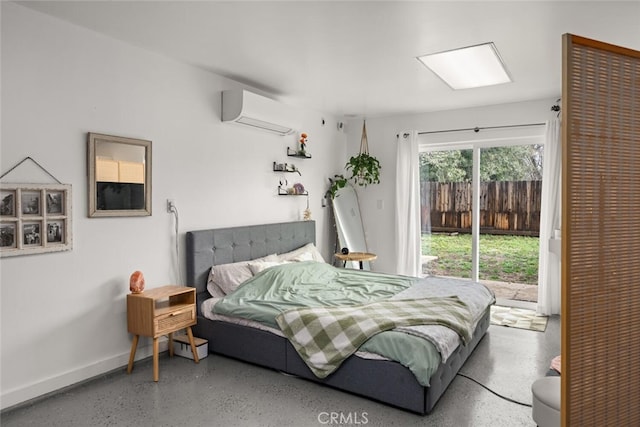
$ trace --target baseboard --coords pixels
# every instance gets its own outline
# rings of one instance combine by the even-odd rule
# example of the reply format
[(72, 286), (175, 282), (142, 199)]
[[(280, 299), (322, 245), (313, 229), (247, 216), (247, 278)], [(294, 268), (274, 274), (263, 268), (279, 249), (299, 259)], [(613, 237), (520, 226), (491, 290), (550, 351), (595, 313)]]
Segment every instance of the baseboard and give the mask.
[[(28, 402), (42, 398), (66, 388), (92, 379), (96, 377), (117, 369), (125, 367), (128, 363), (130, 352), (127, 352), (116, 355), (55, 376), (20, 387), (5, 391), (3, 389), (0, 399), (0, 410), (10, 409), (15, 406), (19, 406)], [(145, 346), (139, 345), (136, 354), (135, 360), (145, 359), (153, 355), (153, 347), (151, 343)], [(159, 341), (159, 351), (163, 352), (168, 350), (168, 340), (162, 337)]]

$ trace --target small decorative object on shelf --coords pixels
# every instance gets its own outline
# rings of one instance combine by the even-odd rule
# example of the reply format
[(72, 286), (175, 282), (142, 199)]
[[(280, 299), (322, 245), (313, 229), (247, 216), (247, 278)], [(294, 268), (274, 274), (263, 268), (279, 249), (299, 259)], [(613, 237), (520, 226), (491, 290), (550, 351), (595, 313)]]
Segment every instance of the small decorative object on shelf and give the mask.
[(312, 219), (312, 213), (309, 206), (309, 198), (307, 193), (307, 201), (306, 208), (303, 212), (303, 220), (308, 221)]
[(294, 193), (297, 194), (305, 194), (305, 190), (304, 186), (300, 183), (296, 183), (293, 185)]
[(143, 292), (145, 285), (145, 280), (142, 272), (138, 271), (135, 271), (130, 277), (130, 291), (135, 294), (137, 294)]
[(308, 136), (307, 133), (302, 132), (299, 140), (300, 146), (300, 148), (298, 152), (299, 155), (306, 156), (306, 145), (308, 140)]
[(276, 172), (281, 172), (298, 173), (300, 176), (301, 174), (298, 168), (293, 164), (283, 163), (279, 163), (273, 162), (273, 171)]

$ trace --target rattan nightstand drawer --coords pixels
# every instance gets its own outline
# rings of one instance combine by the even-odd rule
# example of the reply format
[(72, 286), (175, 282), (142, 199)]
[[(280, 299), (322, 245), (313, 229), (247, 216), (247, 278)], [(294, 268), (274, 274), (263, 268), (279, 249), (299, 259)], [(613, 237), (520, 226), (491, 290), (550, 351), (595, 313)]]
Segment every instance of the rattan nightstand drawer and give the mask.
[(161, 335), (192, 325), (195, 320), (195, 307), (191, 306), (181, 310), (159, 316), (154, 319), (154, 323), (155, 335)]

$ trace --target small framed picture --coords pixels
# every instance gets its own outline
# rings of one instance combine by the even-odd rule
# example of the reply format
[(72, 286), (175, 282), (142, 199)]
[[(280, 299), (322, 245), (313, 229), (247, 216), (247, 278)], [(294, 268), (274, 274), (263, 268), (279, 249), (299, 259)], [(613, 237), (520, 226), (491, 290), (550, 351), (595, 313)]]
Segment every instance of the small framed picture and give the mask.
[(0, 193), (0, 216), (16, 217), (16, 209), (15, 205), (16, 201), (16, 191), (2, 190)]
[(47, 243), (64, 243), (64, 238), (65, 226), (63, 220), (56, 220), (54, 221), (49, 221), (47, 224)]
[(40, 203), (41, 191), (23, 191), (21, 196), (22, 210), (22, 215), (40, 215)]
[(16, 246), (16, 223), (2, 223), (0, 226), (0, 247), (4, 249), (15, 248)]
[(63, 205), (64, 207), (64, 193), (61, 191), (46, 191), (46, 211), (48, 215), (60, 215), (64, 214)]
[(41, 231), (41, 224), (38, 222), (34, 222), (32, 223), (23, 223), (22, 235), (23, 237), (23, 246), (39, 246), (42, 244)]

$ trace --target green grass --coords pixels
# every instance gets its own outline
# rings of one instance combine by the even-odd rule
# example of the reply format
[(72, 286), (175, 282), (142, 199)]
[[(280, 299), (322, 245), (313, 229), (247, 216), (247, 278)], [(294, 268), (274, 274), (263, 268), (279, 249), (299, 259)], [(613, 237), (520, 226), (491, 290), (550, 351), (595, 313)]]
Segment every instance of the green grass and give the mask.
[[(480, 235), (480, 279), (516, 283), (537, 285), (538, 279), (538, 261), (539, 241), (538, 237), (494, 235), (484, 235)], [(469, 278), (471, 274), (471, 234), (433, 234), (422, 236), (422, 254), (427, 255), (436, 255), (438, 259), (429, 263), (428, 270), (431, 274), (438, 275)]]

